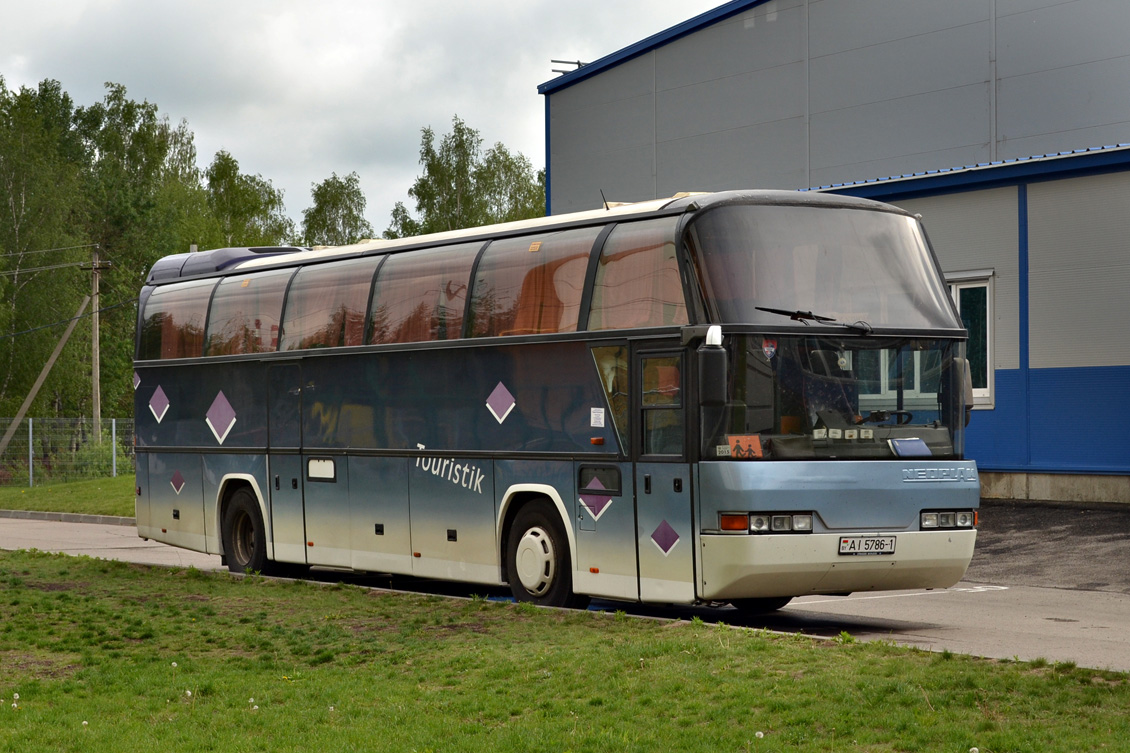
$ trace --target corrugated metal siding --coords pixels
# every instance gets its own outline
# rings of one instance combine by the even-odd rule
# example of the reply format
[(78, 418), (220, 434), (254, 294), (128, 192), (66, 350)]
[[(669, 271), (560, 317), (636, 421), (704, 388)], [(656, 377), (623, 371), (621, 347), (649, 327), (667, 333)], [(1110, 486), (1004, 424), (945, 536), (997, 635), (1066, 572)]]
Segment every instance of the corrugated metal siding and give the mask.
[(804, 188), (1130, 141), (1130, 3), (1119, 0), (782, 0), (761, 4), (668, 42), (549, 94), (552, 210), (556, 213), (598, 206), (597, 187), (614, 186), (620, 199), (654, 198), (675, 190), (750, 187)]
[(1130, 216), (1130, 172), (1034, 184), (1029, 187), (1030, 364), (1033, 369), (1130, 365), (1130, 330), (1126, 328), (1127, 292), (1130, 288), (1130, 252), (1128, 248), (1128, 223)]
[(554, 214), (596, 208), (601, 205), (601, 189), (609, 201), (635, 201), (654, 198), (654, 133), (653, 52), (623, 64), (600, 76), (588, 79), (553, 96), (550, 102), (550, 131), (553, 145), (550, 163), (552, 209)]
[(1020, 365), (1019, 350), (1019, 230), (1017, 188), (1008, 187), (894, 202), (909, 211), (922, 214), (924, 224), (943, 270), (948, 273), (988, 269), (994, 272), (993, 292), (994, 296), (993, 328), (995, 369), (1018, 369)]

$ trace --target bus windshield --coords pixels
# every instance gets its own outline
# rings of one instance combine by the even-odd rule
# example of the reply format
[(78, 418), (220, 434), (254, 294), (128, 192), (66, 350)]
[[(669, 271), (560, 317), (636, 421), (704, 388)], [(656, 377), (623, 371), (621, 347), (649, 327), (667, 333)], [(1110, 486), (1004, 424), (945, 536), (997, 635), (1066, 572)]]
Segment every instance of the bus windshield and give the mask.
[(767, 205), (731, 205), (704, 212), (690, 224), (687, 237), (711, 322), (780, 325), (792, 318), (805, 324), (832, 321), (848, 324), (861, 323), (862, 330), (877, 328), (957, 330), (961, 328), (916, 219), (893, 212), (843, 208)]
[(963, 450), (964, 406), (961, 384), (963, 344), (961, 340), (735, 335), (728, 337), (728, 381), (725, 407), (703, 410), (703, 456), (738, 460), (837, 459), (888, 459), (899, 457), (959, 458)]

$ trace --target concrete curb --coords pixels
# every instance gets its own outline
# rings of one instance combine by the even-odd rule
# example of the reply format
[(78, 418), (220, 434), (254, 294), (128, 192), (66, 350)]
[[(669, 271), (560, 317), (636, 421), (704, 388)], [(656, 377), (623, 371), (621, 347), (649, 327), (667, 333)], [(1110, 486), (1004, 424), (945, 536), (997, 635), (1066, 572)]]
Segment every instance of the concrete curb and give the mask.
[(6, 518), (75, 523), (82, 523), (108, 525), (135, 526), (135, 518), (131, 517), (55, 512), (8, 510), (0, 510), (0, 518)]

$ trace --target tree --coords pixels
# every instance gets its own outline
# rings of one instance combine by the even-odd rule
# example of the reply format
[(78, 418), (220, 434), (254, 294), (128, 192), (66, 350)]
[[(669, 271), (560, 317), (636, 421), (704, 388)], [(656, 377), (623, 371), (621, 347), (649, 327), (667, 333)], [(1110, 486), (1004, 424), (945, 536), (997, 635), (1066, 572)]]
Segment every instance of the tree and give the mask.
[[(86, 208), (82, 185), (83, 146), (72, 127), (73, 103), (57, 82), (46, 80), (35, 89), (25, 87), (11, 93), (0, 77), (0, 335), (0, 402), (4, 415), (13, 415), (53, 348), (61, 330), (33, 335), (14, 336), (73, 316), (90, 278), (78, 269), (79, 262), (90, 258), (82, 232)], [(54, 371), (40, 404), (58, 390), (72, 368)], [(82, 350), (71, 345), (63, 358), (83, 360)], [(77, 375), (70, 382), (90, 384)]]
[(511, 153), (502, 143), (497, 143), (486, 154), (482, 164), (476, 172), (476, 191), (486, 205), (486, 223), (497, 223), (545, 216), (545, 170), (535, 171), (529, 159), (520, 153)]
[(222, 149), (205, 172), (207, 183), (207, 201), (213, 217), (219, 222), (225, 245), (252, 246), (269, 246), (287, 244), (294, 233), (294, 223), (286, 216), (282, 191), (274, 188), (270, 181), (261, 177), (241, 174), (237, 160)]
[(392, 209), (391, 224), (384, 234), (385, 238), (396, 238), (541, 216), (545, 213), (544, 190), (544, 172), (535, 173), (529, 160), (520, 153), (511, 153), (502, 143), (496, 143), (484, 156), (481, 149), (482, 137), (455, 115), (452, 122), (452, 132), (443, 136), (437, 148), (434, 131), (429, 127), (422, 128), (420, 162), (424, 170), (407, 193), (415, 202), (418, 219), (413, 218), (401, 201)]
[(353, 172), (340, 179), (335, 172), (321, 183), (312, 185), (313, 206), (303, 211), (303, 236), (305, 244), (335, 246), (351, 244), (374, 236), (373, 228), (364, 217), (366, 199), (360, 188), (358, 173)]

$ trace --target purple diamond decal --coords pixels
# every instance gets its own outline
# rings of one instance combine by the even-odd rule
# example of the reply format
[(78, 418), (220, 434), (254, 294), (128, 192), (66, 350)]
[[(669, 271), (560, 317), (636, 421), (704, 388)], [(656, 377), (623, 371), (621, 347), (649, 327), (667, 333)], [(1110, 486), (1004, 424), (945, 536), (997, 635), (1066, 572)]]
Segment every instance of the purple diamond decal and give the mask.
[(652, 540), (663, 554), (667, 556), (681, 538), (677, 533), (665, 519), (651, 535)]
[(595, 520), (599, 520), (604, 511), (609, 507), (612, 501), (611, 497), (607, 495), (581, 494), (579, 500), (584, 507), (588, 510)]
[(236, 422), (236, 413), (221, 390), (206, 413), (206, 422), (221, 445)]
[(589, 483), (585, 488), (586, 491), (591, 490), (602, 491), (606, 490), (606, 488), (599, 479), (598, 477), (594, 476)]
[(135, 371), (133, 375), (133, 389), (136, 390), (141, 383), (141, 379), (138, 373)]
[(516, 402), (514, 397), (500, 381), (486, 401), (486, 405), (492, 414), (501, 425), (515, 406)]
[(158, 385), (149, 403), (150, 409), (159, 424), (168, 410), (170, 403), (162, 388)]
[(171, 485), (177, 495), (180, 494), (184, 487), (186, 482), (180, 471), (176, 469), (171, 479)]

